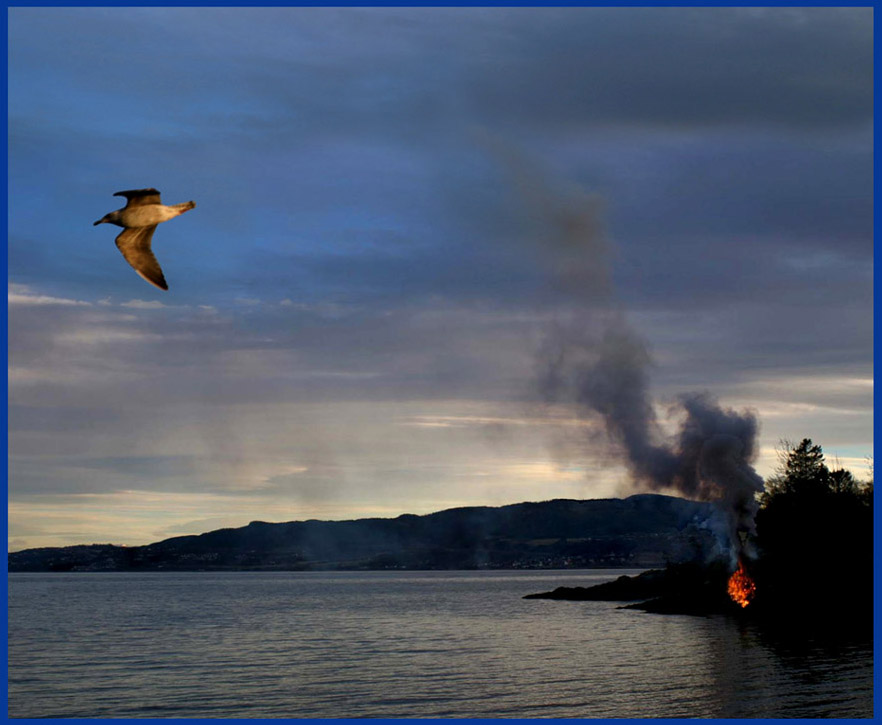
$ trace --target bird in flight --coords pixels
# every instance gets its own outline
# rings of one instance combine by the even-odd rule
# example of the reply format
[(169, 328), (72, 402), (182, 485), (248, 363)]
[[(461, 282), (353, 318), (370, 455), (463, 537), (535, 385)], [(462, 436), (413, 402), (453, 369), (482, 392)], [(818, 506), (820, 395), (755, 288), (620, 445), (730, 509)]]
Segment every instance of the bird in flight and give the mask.
[(143, 279), (163, 290), (169, 289), (162, 271), (151, 249), (151, 242), (154, 231), (158, 224), (180, 215), (196, 206), (194, 201), (171, 205), (163, 205), (160, 200), (160, 192), (152, 188), (116, 192), (112, 196), (124, 196), (127, 201), (126, 206), (107, 214), (92, 224), (110, 223), (124, 228), (115, 239), (115, 243), (127, 261)]

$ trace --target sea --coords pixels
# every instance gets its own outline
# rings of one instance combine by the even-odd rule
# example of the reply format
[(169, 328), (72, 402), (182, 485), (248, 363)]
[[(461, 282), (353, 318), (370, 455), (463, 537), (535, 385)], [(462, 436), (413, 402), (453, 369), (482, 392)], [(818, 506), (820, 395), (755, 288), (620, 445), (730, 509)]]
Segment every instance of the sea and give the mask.
[(572, 602), (521, 598), (560, 586), (589, 586), (640, 570), (553, 571), (70, 573), (8, 575), (8, 715), (13, 718), (868, 718), (873, 716), (873, 642), (772, 630), (722, 616), (661, 615), (623, 609), (615, 602)]

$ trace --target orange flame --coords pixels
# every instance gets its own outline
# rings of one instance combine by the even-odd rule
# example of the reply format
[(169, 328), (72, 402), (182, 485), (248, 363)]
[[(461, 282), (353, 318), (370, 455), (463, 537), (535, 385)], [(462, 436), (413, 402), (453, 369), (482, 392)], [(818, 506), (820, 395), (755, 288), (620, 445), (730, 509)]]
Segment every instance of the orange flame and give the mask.
[(743, 608), (748, 606), (748, 605), (754, 597), (756, 592), (756, 586), (753, 580), (747, 573), (740, 559), (738, 567), (728, 580), (728, 593), (732, 600), (738, 604)]

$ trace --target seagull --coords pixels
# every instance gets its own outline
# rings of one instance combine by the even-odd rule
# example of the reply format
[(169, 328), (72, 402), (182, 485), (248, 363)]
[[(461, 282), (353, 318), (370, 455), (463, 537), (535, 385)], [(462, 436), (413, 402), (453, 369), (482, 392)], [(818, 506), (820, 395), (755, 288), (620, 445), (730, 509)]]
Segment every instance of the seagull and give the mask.
[(160, 192), (152, 188), (116, 192), (112, 196), (124, 196), (127, 201), (126, 206), (107, 214), (92, 224), (110, 223), (124, 228), (115, 240), (116, 245), (127, 261), (144, 280), (163, 290), (169, 290), (159, 264), (151, 250), (151, 242), (154, 231), (158, 224), (178, 216), (196, 206), (194, 201), (171, 205), (163, 205), (160, 200)]

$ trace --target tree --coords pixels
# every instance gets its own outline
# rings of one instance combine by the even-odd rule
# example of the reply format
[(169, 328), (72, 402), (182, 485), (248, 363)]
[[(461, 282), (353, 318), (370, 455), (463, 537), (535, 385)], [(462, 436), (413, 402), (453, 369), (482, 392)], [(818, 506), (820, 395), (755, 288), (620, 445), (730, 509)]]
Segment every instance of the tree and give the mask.
[(811, 439), (806, 438), (796, 445), (787, 440), (782, 440), (779, 445), (779, 465), (775, 474), (768, 479), (762, 502), (766, 506), (769, 498), (780, 494), (801, 493), (821, 493), (830, 486), (830, 472), (825, 463), (821, 446), (813, 444)]
[(851, 472), (842, 468), (838, 468), (829, 472), (829, 485), (832, 492), (836, 494), (854, 494), (858, 493), (858, 484)]
[(867, 461), (870, 475), (869, 479), (858, 483), (858, 495), (866, 505), (872, 509), (873, 501), (874, 477), (874, 459), (871, 457), (867, 457)]
[(832, 471), (827, 467), (821, 447), (804, 438), (798, 445), (783, 441), (778, 471), (767, 482), (757, 517), (757, 543), (761, 554), (757, 569), (758, 589), (791, 612), (798, 609), (820, 613), (837, 610), (845, 605), (857, 608), (872, 605), (872, 483), (859, 484), (850, 472), (838, 466)]

